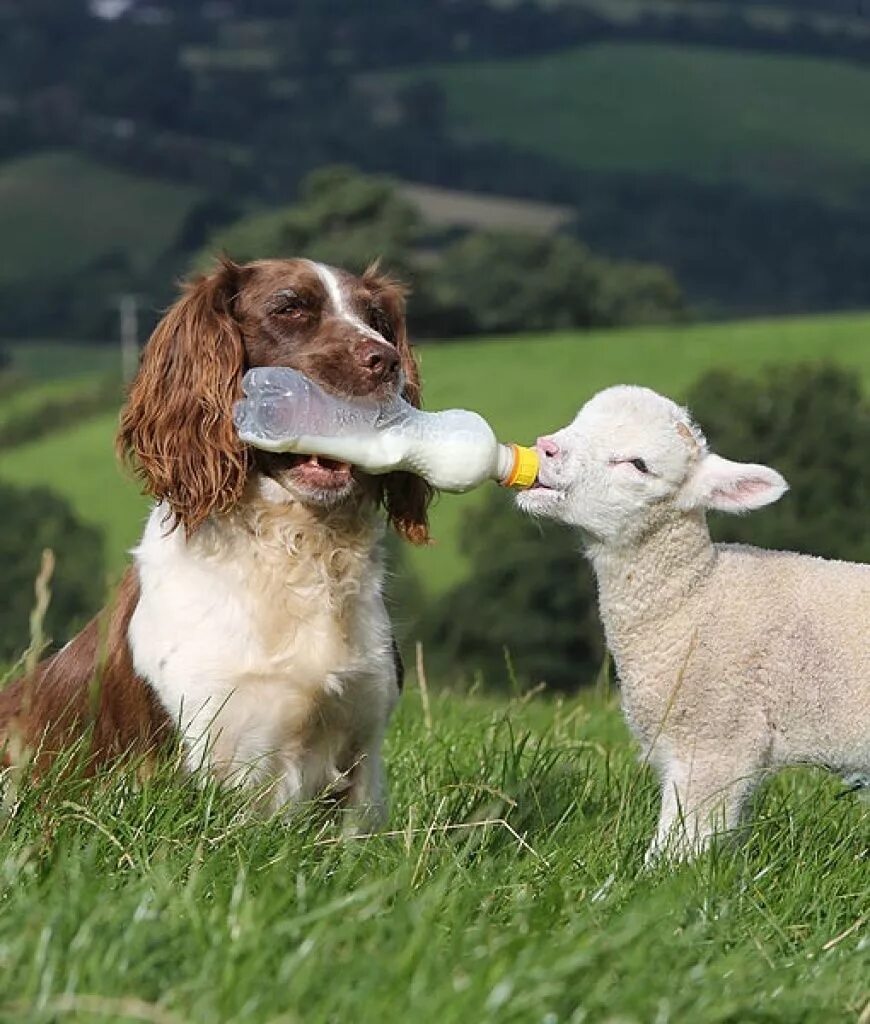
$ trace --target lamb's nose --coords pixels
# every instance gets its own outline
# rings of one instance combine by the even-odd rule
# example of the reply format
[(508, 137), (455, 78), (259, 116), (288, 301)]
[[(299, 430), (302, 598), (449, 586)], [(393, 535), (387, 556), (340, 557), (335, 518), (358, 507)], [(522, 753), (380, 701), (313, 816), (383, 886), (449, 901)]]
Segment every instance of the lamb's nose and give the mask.
[(536, 447), (541, 455), (545, 458), (552, 458), (560, 454), (560, 448), (550, 437), (543, 437), (538, 439)]

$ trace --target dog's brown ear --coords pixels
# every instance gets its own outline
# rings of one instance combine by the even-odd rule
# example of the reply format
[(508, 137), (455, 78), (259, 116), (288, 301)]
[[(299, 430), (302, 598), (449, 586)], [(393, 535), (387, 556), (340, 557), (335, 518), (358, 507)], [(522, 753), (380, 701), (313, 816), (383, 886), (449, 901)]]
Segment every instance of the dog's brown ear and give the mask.
[(116, 443), (119, 456), (133, 467), (148, 494), (167, 503), (173, 515), (172, 529), (181, 524), (189, 536), (213, 512), (227, 511), (238, 499), (244, 486), (248, 467), (247, 451), (237, 437), (232, 418), (232, 403), (239, 397), (244, 366), (244, 349), (240, 331), (231, 309), (246, 270), (225, 259), (214, 272), (191, 280), (184, 286), (184, 292), (159, 323), (144, 350), (142, 361), (123, 409)]
[(432, 487), (423, 479), (413, 474), (404, 472), (392, 472), (385, 477), (382, 487), (382, 501), (390, 523), (400, 536), (416, 545), (426, 545), (430, 539), (428, 516), (428, 509), (435, 493)]
[[(382, 500), (391, 524), (399, 534), (412, 543), (421, 545), (429, 542), (428, 510), (435, 493), (432, 487), (420, 477), (410, 473), (396, 472), (387, 475), (383, 480)], [(404, 380), (403, 395), (409, 403), (419, 408), (421, 404), (421, 384), (419, 367), (408, 338), (405, 310), (406, 288), (395, 280), (379, 271), (376, 265), (371, 265), (362, 278), (376, 297), (390, 320), (393, 330), (393, 340), (399, 354)]]

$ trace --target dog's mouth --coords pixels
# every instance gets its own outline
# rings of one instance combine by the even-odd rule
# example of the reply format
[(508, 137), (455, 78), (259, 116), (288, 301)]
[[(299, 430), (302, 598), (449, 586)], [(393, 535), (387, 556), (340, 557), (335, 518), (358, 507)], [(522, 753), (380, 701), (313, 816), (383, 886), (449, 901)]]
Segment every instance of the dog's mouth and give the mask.
[(352, 478), (352, 468), (350, 463), (315, 455), (287, 455), (282, 458), (286, 460), (285, 471), (291, 472), (296, 480), (317, 489), (342, 489), (350, 483)]
[(260, 461), (269, 476), (304, 500), (320, 503), (331, 503), (344, 498), (352, 491), (355, 481), (351, 464), (322, 456), (285, 453), (262, 453)]

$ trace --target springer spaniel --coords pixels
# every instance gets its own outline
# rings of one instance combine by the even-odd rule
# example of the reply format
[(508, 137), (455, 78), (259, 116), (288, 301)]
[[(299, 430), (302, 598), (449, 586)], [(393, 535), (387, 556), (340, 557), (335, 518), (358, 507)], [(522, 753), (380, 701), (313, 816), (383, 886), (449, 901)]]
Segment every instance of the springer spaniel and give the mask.
[(238, 442), (231, 412), (247, 367), (290, 365), (338, 394), (390, 398), (399, 393), (419, 404), (419, 376), (406, 334), (402, 289), (372, 268), (360, 277), (300, 258), (238, 265), (225, 260), (213, 273), (190, 282), (152, 334), (121, 416), (118, 452), (133, 464), (147, 492), (157, 499), (116, 601), (59, 652), (0, 694), (0, 732), (5, 736), (7, 764), (25, 748), (43, 765), (74, 738), (89, 733), (91, 767), (129, 752), (150, 754), (177, 736), (191, 771), (204, 765), (222, 780), (255, 786), (269, 809), (330, 791), (375, 824), (386, 812), (380, 744), (401, 686), (401, 668), (382, 594), (382, 515), (411, 543), (426, 543), (430, 488), (419, 478), (398, 472), (377, 479), (325, 458), (259, 453)]

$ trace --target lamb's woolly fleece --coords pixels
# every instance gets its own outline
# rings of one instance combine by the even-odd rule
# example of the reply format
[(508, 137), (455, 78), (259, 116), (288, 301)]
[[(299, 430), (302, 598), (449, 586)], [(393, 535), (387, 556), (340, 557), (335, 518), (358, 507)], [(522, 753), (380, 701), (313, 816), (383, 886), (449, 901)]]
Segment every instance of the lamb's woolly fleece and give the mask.
[(784, 480), (767, 467), (731, 463), (712, 454), (685, 409), (645, 388), (615, 387), (596, 395), (571, 425), (539, 443), (542, 450), (541, 486), (518, 499), (522, 508), (579, 526), (598, 579), (601, 616), (619, 674), (626, 717), (662, 781), (662, 810), (650, 857), (666, 847), (678, 856), (702, 849), (715, 829), (735, 827), (749, 794), (766, 771), (799, 762), (831, 768), (852, 783), (870, 784), (870, 566), (735, 545), (712, 545), (705, 519), (706, 508), (744, 512), (776, 500), (787, 489)]

